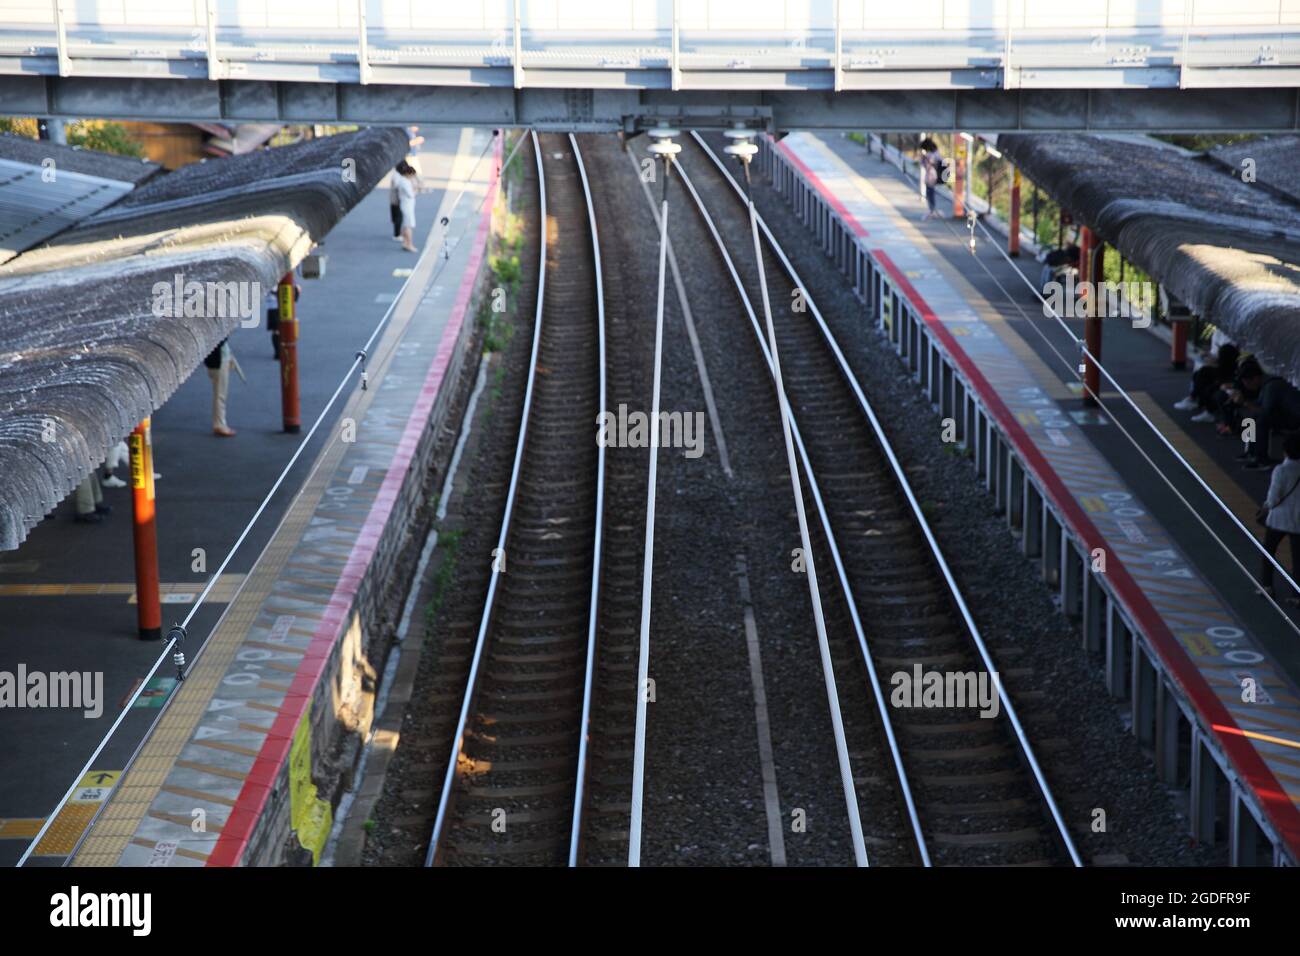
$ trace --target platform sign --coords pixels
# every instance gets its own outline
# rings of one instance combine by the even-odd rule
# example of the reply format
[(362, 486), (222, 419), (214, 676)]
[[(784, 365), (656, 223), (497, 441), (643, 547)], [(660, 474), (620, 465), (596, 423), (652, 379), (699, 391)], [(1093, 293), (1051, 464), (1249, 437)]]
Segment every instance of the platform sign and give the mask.
[(160, 709), (166, 701), (177, 684), (177, 680), (173, 677), (157, 676), (150, 680), (133, 704), (133, 708), (148, 709)]
[(72, 798), (72, 802), (93, 803), (100, 803), (104, 801), (120, 776), (121, 771), (101, 771), (90, 771), (82, 777)]
[(122, 774), (122, 770), (92, 770), (81, 778), (71, 798), (59, 812), (53, 823), (34, 851), (34, 855), (45, 857), (64, 857), (70, 854)]

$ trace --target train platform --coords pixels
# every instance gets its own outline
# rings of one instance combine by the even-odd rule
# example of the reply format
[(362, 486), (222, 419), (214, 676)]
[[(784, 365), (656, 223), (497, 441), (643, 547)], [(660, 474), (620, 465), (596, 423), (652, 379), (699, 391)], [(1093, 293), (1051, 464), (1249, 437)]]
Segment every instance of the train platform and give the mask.
[[(303, 437), (281, 433), (277, 366), (265, 328), (240, 328), (230, 341), (248, 380), (232, 384), (229, 419), (238, 437), (216, 440), (209, 427), (210, 386), (205, 375), (194, 375), (153, 418), (164, 629), (189, 609), (349, 370), (371, 331), (391, 308), (386, 330), (369, 352), (366, 389), (351, 379), (190, 625), (184, 648), (191, 668), (179, 688), (170, 661), (156, 673), (31, 858), (30, 865), (59, 865), (77, 849), (77, 865), (199, 865), (241, 862), (269, 800), (299, 815), (313, 813), (311, 733), (336, 716), (333, 703), (357, 703), (360, 687), (321, 685), (348, 635), (347, 654), (363, 659), (360, 600), (374, 602), (372, 567), (394, 560), (402, 535), (393, 536), (389, 518), (410, 511), (411, 482), (431, 413), (447, 404), (439, 385), (456, 372), (457, 344), (472, 325), (465, 276), (478, 274), (496, 167), (492, 130), (427, 131), (420, 155), (424, 191), (417, 200), (417, 258), (390, 240), (386, 179), (331, 231), (322, 247), (329, 269), (321, 281), (300, 280)], [(128, 489), (104, 491), (115, 512), (98, 525), (74, 524), (69, 500), (0, 563), (0, 669), (99, 672), (103, 680), (101, 720), (57, 709), (5, 711), (5, 776), (0, 782), (0, 866), (16, 862), (161, 651), (161, 644), (136, 640)], [(298, 775), (283, 794), (269, 785), (293, 754)]]
[[(1238, 449), (1170, 407), (1187, 389), (1189, 372), (1170, 368), (1168, 344), (1125, 320), (1106, 321), (1101, 361), (1133, 403), (1114, 390), (1102, 391), (1102, 410), (1085, 404), (1079, 379), (1079, 348), (1034, 295), (1038, 266), (1029, 256), (1016, 263), (1001, 254), (996, 240), (977, 230), (972, 252), (967, 224), (950, 216), (925, 221), (916, 183), (880, 155), (843, 136), (797, 133), (762, 145), (761, 168), (854, 285), (867, 307), (862, 331), (891, 343), (941, 415), (950, 418), (1025, 553), (1042, 563), (1044, 579), (1059, 591), (1063, 609), (1080, 620), (1085, 642), (1104, 662), (1107, 685), (1131, 716), (1133, 730), (1152, 750), (1161, 779), (1185, 794), (1191, 836), (1204, 842), (1227, 844), (1231, 863), (1293, 865), (1300, 857), (1300, 643), (1292, 622), (1256, 595), (1257, 551), (1146, 424), (1152, 422), (1249, 529), (1268, 476), (1242, 471), (1232, 459)], [(1066, 324), (1079, 337), (1083, 321)]]

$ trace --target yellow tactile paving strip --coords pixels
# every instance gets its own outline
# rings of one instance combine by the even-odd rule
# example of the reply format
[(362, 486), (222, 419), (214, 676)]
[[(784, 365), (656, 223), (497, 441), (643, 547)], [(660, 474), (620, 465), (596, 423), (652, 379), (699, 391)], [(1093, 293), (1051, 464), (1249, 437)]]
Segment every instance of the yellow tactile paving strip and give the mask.
[[(73, 867), (115, 866), (130, 842), (153, 848), (150, 842), (134, 839), (137, 830), (166, 782), (172, 767), (189, 763), (177, 760), (183, 748), (190, 742), (221, 682), (251, 631), (318, 507), (330, 479), (337, 470), (349, 446), (334, 439), (322, 449), (304, 485), (249, 574), (239, 587), (183, 685), (174, 693), (136, 759), (112, 795), (72, 861)], [(426, 256), (397, 308), (369, 367), (371, 384), (368, 390), (355, 390), (338, 416), (362, 422), (397, 351), (397, 346), (424, 295), (438, 257)], [(178, 854), (206, 861), (207, 855), (177, 849)], [(260, 708), (277, 714), (278, 708), (264, 705)], [(225, 777), (232, 771), (218, 770)], [(257, 708), (257, 701), (245, 705)]]
[[(73, 866), (114, 866), (163, 786), (182, 749), (187, 745), (247, 634), (255, 622), (275, 580), (311, 519), (311, 514), (323, 491), (329, 471), (320, 467), (314, 471), (255, 565), (257, 573), (246, 580), (204, 647), (202, 654), (183, 684), (171, 698), (160, 719), (73, 861)], [(342, 456), (341, 442), (329, 443), (322, 457)]]
[(1258, 503), (1226, 472), (1168, 415), (1147, 392), (1132, 392), (1131, 398), (1202, 478), (1209, 484), (1239, 520), (1249, 528), (1254, 528), (1254, 516)]
[(66, 856), (71, 852), (100, 807), (100, 803), (69, 802), (59, 813), (54, 822), (34, 851), (35, 856)]
[[(74, 848), (120, 776), (120, 771), (92, 770), (83, 776), (73, 797), (62, 809), (33, 852), (33, 856), (66, 857)], [(38, 834), (46, 818), (19, 818), (0, 820), (0, 839), (21, 839), (29, 841)]]
[[(0, 585), (0, 598), (102, 596), (125, 596), (129, 603), (136, 603), (136, 588), (134, 583), (67, 583), (63, 584), (10, 584)], [(163, 603), (191, 603), (202, 590), (204, 582), (194, 583), (167, 583), (159, 585)], [(213, 603), (229, 603), (242, 585), (244, 574), (223, 574), (214, 586), (207, 600)], [(167, 600), (188, 595), (188, 602)]]
[(29, 840), (35, 837), (44, 822), (44, 818), (14, 818), (10, 819), (0, 819), (0, 839), (22, 839)]

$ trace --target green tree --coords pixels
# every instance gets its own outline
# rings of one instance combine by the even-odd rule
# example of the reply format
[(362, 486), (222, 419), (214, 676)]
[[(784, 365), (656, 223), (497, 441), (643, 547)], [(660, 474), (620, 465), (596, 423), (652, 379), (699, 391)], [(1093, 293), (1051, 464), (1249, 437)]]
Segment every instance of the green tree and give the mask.
[(119, 123), (103, 120), (79, 120), (68, 124), (65, 131), (68, 144), (91, 150), (113, 154), (134, 157), (143, 157), (143, 149), (140, 143)]

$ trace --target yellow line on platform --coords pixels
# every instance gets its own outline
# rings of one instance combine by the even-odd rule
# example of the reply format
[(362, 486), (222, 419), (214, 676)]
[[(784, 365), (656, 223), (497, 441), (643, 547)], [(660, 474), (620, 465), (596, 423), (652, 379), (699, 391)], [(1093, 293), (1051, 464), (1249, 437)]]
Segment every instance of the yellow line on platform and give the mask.
[(1300, 741), (1263, 734), (1234, 727), (1228, 727), (1221, 725), (1214, 725), (1213, 729), (1220, 732), (1233, 734), (1293, 748), (1300, 749)]
[[(134, 583), (65, 583), (61, 584), (0, 584), (0, 598), (125, 596), (130, 604), (136, 603), (136, 588)], [(164, 603), (191, 603), (203, 589), (204, 581), (194, 583), (165, 583), (160, 585), (160, 593)], [(209, 595), (208, 601), (215, 603), (229, 603), (243, 581), (244, 574), (225, 574), (217, 581)]]
[[(140, 843), (134, 835), (175, 765), (211, 773), (218, 770), (178, 759), (219, 691), (220, 684), (269, 600), (275, 583), (284, 576), (290, 559), (308, 527), (329, 483), (350, 446), (340, 441), (329, 441), (317, 455), (308, 477), (256, 562), (246, 582), (242, 581), (204, 648), (204, 653), (173, 697), (70, 864), (77, 867), (116, 866), (130, 842)], [(370, 366), (371, 388), (354, 389), (337, 415), (361, 422), (375, 398), (417, 310), (431, 284), (437, 256), (424, 256), (372, 356)], [(278, 713), (280, 708), (257, 701), (246, 701), (243, 706)], [(245, 775), (225, 770), (225, 774), (241, 780)], [(322, 606), (330, 594), (323, 594)]]
[(21, 839), (29, 841), (37, 835), (46, 818), (10, 818), (8, 819), (0, 819), (0, 839)]
[(1212, 459), (1178, 422), (1174, 421), (1148, 393), (1138, 391), (1129, 393), (1134, 402), (1205, 481), (1241, 522), (1249, 528), (1254, 527), (1254, 517), (1258, 502)]
[(232, 799), (203, 791), (168, 785), (164, 785), (160, 790), (171, 794), (212, 803), (222, 804), (233, 807), (236, 801)]

